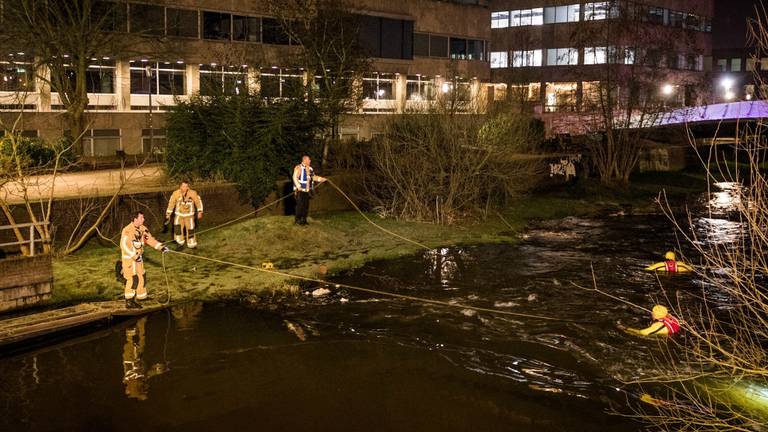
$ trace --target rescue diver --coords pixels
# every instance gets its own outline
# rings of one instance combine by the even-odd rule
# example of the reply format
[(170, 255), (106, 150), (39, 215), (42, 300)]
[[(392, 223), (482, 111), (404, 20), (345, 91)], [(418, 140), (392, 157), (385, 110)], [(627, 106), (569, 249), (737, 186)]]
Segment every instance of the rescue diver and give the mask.
[(189, 182), (185, 180), (181, 182), (179, 189), (173, 192), (169, 200), (166, 212), (166, 221), (170, 221), (171, 215), (175, 213), (173, 222), (174, 228), (174, 239), (179, 246), (184, 246), (186, 242), (188, 248), (193, 249), (197, 247), (195, 232), (196, 225), (195, 218), (202, 219), (203, 215), (203, 204), (199, 195), (196, 191), (189, 188)]
[(137, 210), (133, 215), (133, 220), (122, 230), (120, 243), (122, 270), (123, 276), (126, 280), (124, 294), (127, 308), (138, 308), (142, 307), (136, 302), (147, 298), (147, 292), (145, 284), (145, 271), (143, 261), (144, 245), (146, 244), (165, 253), (170, 250), (155, 239), (144, 225), (144, 213)]
[(674, 252), (669, 251), (664, 255), (665, 261), (655, 263), (645, 268), (645, 270), (654, 271), (674, 273), (690, 272), (693, 271), (693, 267), (683, 262), (676, 260), (676, 256)]
[(314, 190), (314, 182), (325, 182), (328, 179), (314, 174), (314, 170), (311, 166), (311, 161), (309, 156), (305, 155), (302, 158), (301, 163), (295, 166), (292, 177), (295, 196), (296, 198), (295, 223), (299, 225), (307, 225), (307, 218), (309, 211), (309, 203), (311, 195)]
[(681, 327), (678, 320), (668, 313), (668, 309), (664, 306), (660, 305), (655, 305), (652, 310), (651, 314), (653, 321), (651, 325), (643, 329), (628, 328), (620, 324), (617, 325), (619, 329), (629, 334), (644, 336), (667, 335), (671, 335), (679, 332)]

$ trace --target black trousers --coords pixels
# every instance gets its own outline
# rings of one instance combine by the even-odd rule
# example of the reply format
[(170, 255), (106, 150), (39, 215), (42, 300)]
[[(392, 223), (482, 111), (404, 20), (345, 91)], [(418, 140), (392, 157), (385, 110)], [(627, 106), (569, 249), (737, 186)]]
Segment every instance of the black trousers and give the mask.
[(295, 222), (299, 224), (305, 224), (308, 222), (306, 220), (309, 212), (310, 194), (309, 192), (298, 191), (296, 195)]

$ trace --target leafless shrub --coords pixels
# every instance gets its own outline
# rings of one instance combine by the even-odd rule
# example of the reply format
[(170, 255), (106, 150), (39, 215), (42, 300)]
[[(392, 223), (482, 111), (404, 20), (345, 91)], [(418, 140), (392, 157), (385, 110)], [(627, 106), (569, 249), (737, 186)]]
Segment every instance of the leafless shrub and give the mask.
[(384, 214), (399, 218), (448, 224), (476, 213), (486, 214), (492, 208), (520, 195), (534, 185), (543, 172), (544, 165), (541, 159), (530, 154), (541, 139), (541, 132), (529, 117), (509, 114), (502, 114), (491, 117), (440, 113), (425, 114), (406, 114), (394, 116), (387, 122), (383, 135), (371, 142), (369, 166), (363, 174), (369, 204)]

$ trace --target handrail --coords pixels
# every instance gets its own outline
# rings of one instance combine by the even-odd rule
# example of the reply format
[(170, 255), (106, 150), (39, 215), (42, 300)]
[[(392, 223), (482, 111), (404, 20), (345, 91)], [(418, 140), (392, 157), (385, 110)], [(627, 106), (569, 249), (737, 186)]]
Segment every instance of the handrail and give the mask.
[[(15, 246), (29, 244), (30, 256), (35, 256), (35, 227), (40, 226), (46, 226), (50, 224), (47, 222), (30, 222), (21, 224), (7, 225), (0, 226), (0, 230), (16, 229), (21, 228), (29, 228), (29, 240), (25, 240), (0, 244), (0, 247), (11, 246)], [(40, 239), (42, 244), (43, 239)]]
[(29, 227), (32, 226), (36, 226), (49, 225), (49, 222), (31, 222), (29, 223), (18, 224), (10, 225), (6, 225), (0, 226), (0, 230), (6, 229), (23, 228)]

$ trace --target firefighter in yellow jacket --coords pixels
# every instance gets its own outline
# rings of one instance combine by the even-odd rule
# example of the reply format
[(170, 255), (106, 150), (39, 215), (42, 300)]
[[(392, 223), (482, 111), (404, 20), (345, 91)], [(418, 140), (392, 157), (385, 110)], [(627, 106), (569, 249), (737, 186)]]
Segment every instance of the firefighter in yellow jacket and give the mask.
[(175, 212), (173, 224), (174, 226), (174, 239), (178, 245), (182, 246), (186, 243), (186, 247), (193, 249), (198, 245), (195, 236), (195, 214), (197, 219), (201, 219), (203, 215), (203, 204), (199, 194), (195, 191), (190, 189), (187, 181), (182, 181), (178, 190), (174, 191), (169, 200), (166, 215), (166, 220), (170, 219), (171, 215)]
[(121, 258), (123, 275), (126, 280), (124, 291), (127, 307), (132, 308), (142, 307), (135, 301), (147, 299), (147, 293), (144, 276), (145, 272), (143, 261), (144, 246), (147, 244), (155, 249), (167, 252), (169, 249), (152, 237), (149, 231), (144, 225), (144, 213), (138, 210), (134, 215), (132, 222), (123, 228), (121, 236)]

